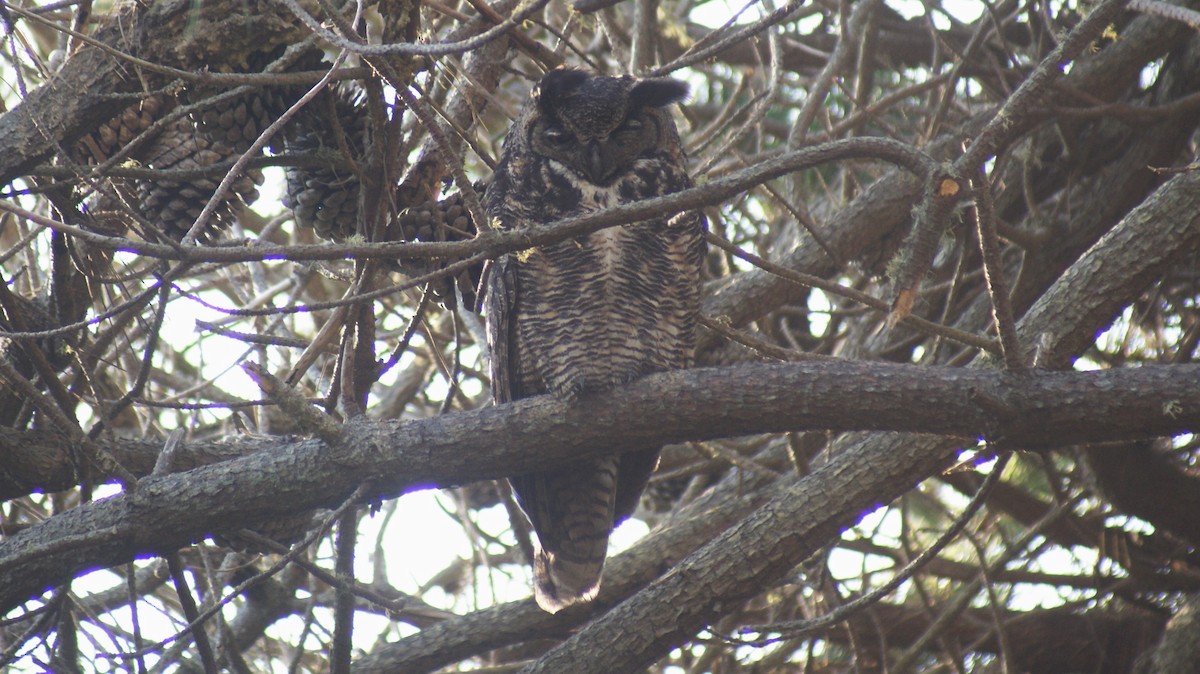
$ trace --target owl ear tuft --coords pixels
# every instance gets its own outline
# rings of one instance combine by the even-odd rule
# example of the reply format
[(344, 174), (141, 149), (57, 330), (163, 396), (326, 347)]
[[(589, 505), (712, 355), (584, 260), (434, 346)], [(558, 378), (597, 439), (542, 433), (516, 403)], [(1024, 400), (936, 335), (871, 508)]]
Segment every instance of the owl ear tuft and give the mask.
[(688, 85), (682, 81), (670, 78), (652, 78), (638, 81), (630, 92), (630, 101), (632, 108), (651, 107), (660, 108), (683, 100), (687, 97), (689, 90)]
[(581, 85), (590, 77), (587, 73), (580, 70), (564, 67), (559, 67), (547, 73), (540, 81), (532, 94), (544, 112), (552, 108), (563, 98)]

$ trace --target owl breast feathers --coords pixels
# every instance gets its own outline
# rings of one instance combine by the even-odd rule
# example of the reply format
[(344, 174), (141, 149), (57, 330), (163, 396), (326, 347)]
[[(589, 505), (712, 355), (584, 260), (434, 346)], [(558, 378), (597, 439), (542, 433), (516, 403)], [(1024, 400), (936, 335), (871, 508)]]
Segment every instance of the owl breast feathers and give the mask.
[[(572, 402), (588, 394), (616, 389), (648, 373), (689, 367), (693, 359), (705, 225), (701, 214), (627, 224), (496, 260), (488, 281), (486, 307), (494, 402), (502, 403), (547, 392)], [(484, 199), (489, 222), (503, 229), (522, 228), (682, 190), (691, 186), (678, 133), (667, 107), (685, 97), (688, 87), (678, 80), (599, 76), (560, 68), (543, 77), (505, 138), (503, 154)], [(518, 502), (530, 520), (540, 544), (534, 559), (535, 598), (549, 612), (595, 598), (612, 528), (632, 513), (658, 459), (659, 447), (621, 446), (604, 456), (509, 479)]]

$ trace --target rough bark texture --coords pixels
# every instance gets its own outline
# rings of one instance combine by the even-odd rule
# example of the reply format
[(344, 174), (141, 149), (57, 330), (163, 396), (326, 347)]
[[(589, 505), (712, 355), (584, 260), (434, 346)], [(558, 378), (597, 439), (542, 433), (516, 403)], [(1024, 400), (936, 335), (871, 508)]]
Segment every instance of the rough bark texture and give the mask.
[[(999, 1), (944, 28), (937, 3), (889, 7), (889, 0), (751, 6), (727, 29), (703, 25), (706, 3), (643, 2), (574, 11), (567, 3), (366, 1), (346, 3), (157, 0), (59, 9), (4, 7), (15, 23), (0, 76), (0, 483), (0, 669), (314, 672), (347, 669), (349, 644), (370, 644), (349, 670), (374, 673), (475, 669), (550, 672), (1193, 672), (1200, 569), (1196, 463), (1200, 462), (1200, 172), (1189, 170), (1200, 124), (1200, 37), (1153, 4)], [(471, 310), (490, 259), (644, 219), (674, 218), (681, 209), (705, 211), (710, 227), (698, 362), (718, 367), (647, 377), (611, 394), (488, 407), (481, 317)], [(693, 90), (677, 116), (696, 189), (548, 225), (497, 233), (476, 208), (511, 118), (544, 72), (561, 65), (686, 78)], [(552, 617), (525, 599), (529, 526), (496, 479), (649, 443), (671, 445), (636, 516), (650, 533), (607, 561), (598, 599)], [(417, 540), (394, 532), (434, 516), (394, 497), (431, 487), (454, 520)], [(394, 561), (465, 539), (472, 553), (424, 579)], [(178, 242), (209, 201), (224, 225), (198, 246)], [(293, 187), (286, 207), (253, 194), (262, 169), (264, 195), (285, 170)], [(329, 536), (359, 519), (383, 528), (378, 539)], [(903, 573), (909, 579), (863, 606), (850, 603)], [(313, 219), (339, 222), (339, 244), (323, 243)], [(159, 615), (191, 628), (160, 644)], [(1014, 449), (1002, 472), (981, 463)], [(258, 534), (301, 523), (273, 541)], [(350, 578), (369, 558), (374, 573)], [(936, 544), (921, 565), (900, 569)]]
[[(83, 570), (117, 565), (142, 555), (175, 549), (237, 523), (259, 522), (307, 508), (336, 505), (366, 480), (368, 501), (416, 487), (447, 486), (502, 476), (605, 451), (615, 441), (636, 446), (808, 429), (928, 431), (963, 438), (951, 447), (986, 436), (1020, 447), (1056, 447), (1102, 440), (1175, 434), (1200, 424), (1200, 366), (1089, 373), (1008, 373), (947, 369), (934, 376), (929, 369), (884, 364), (815, 363), (783, 365), (748, 365), (730, 370), (695, 370), (651, 376), (617, 394), (590, 397), (585, 405), (570, 405), (546, 398), (422, 421), (347, 424), (333, 447), (314, 439), (278, 445), (266, 451), (172, 475), (147, 477), (132, 493), (85, 505), (0, 541), (0, 605), (9, 608)], [(850, 465), (828, 474), (838, 498), (858, 498), (837, 508), (824, 508), (820, 498), (806, 498), (814, 512), (829, 509), (842, 517), (823, 526), (843, 529), (871, 505), (888, 501), (885, 488), (900, 489), (906, 481), (930, 476), (949, 458), (946, 449), (925, 452), (923, 444), (902, 442), (879, 453), (895, 456), (883, 467), (911, 467), (898, 473), (875, 469), (869, 456), (843, 459)], [(923, 401), (925, 416), (897, 403), (905, 399)]]

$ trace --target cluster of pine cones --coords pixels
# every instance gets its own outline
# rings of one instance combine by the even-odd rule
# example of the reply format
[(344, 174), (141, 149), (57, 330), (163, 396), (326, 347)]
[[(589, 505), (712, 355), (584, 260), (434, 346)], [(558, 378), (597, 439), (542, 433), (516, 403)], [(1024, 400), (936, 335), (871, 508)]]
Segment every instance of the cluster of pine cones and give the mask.
[[(177, 97), (154, 95), (140, 100), (78, 142), (74, 149), (74, 162), (93, 166), (112, 160), (170, 173), (150, 179), (114, 178), (89, 186), (84, 206), (94, 228), (103, 234), (122, 235), (130, 228), (146, 239), (180, 241), (190, 232), (229, 168), (296, 99), (302, 90), (265, 87), (232, 96), (211, 91), (189, 91)], [(326, 88), (271, 138), (270, 150), (302, 160), (285, 168), (286, 192), (283, 199), (298, 226), (309, 228), (325, 240), (344, 242), (359, 234), (360, 186), (358, 174), (349, 167), (363, 159), (370, 142), (367, 116), (361, 93), (348, 84)], [(403, 207), (388, 236), (402, 240), (423, 241), (461, 240), (474, 236), (475, 228), (458, 194), (441, 201)], [(257, 197), (264, 178), (260, 169), (250, 167), (234, 180), (194, 238), (201, 241), (215, 240)], [(472, 304), (478, 269), (460, 274), (464, 303)], [(434, 292), (443, 304), (454, 303), (454, 293), (444, 284)], [(204, 171), (218, 164), (225, 169)], [(187, 114), (180, 108), (191, 103)]]
[[(154, 170), (175, 172), (181, 175), (153, 179), (114, 179), (100, 184), (84, 203), (95, 227), (105, 233), (118, 234), (131, 227), (148, 240), (163, 237), (178, 241), (188, 233), (222, 180), (223, 173), (208, 173), (203, 170), (216, 164), (231, 163), (246, 150), (271, 121), (272, 107), (262, 94), (254, 93), (224, 100), (193, 115), (178, 114), (179, 101), (163, 95), (153, 95), (128, 108), (79, 142), (75, 149), (76, 159), (84, 164), (100, 164), (117, 156)], [(196, 238), (206, 240), (237, 217), (243, 207), (257, 199), (257, 188), (262, 182), (262, 172), (252, 168), (237, 178), (217, 205), (206, 228)], [(145, 138), (146, 131), (158, 131)]]

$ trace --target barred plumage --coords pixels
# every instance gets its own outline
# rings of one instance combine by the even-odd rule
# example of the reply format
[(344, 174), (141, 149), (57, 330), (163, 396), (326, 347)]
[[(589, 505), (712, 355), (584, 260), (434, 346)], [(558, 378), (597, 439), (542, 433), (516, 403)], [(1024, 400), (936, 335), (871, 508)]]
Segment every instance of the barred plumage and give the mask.
[[(693, 356), (700, 276), (704, 248), (702, 215), (686, 214), (676, 218), (633, 223), (497, 259), (491, 274), (486, 301), (494, 400), (499, 403), (548, 392), (572, 401), (588, 394), (616, 389), (648, 373), (691, 366)], [(601, 77), (562, 68), (545, 75), (506, 137), (503, 155), (484, 199), (491, 223), (508, 230), (686, 189), (691, 185), (677, 131), (666, 107), (686, 96), (686, 85), (674, 80)], [(611, 528), (631, 514), (657, 461), (659, 447), (614, 447), (613, 454), (511, 479), (515, 495), (537, 533), (540, 546), (534, 561), (535, 593), (539, 605), (551, 613), (596, 596)]]

